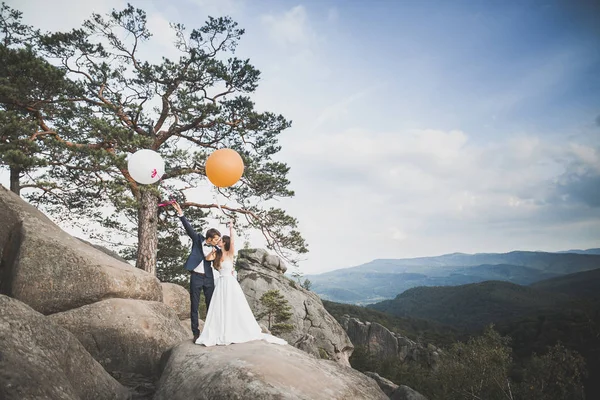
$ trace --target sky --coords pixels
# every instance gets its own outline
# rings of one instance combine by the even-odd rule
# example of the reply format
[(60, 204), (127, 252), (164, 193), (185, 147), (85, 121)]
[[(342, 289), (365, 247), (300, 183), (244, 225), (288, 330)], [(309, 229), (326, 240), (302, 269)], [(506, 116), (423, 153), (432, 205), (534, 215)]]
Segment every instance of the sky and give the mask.
[[(307, 1), (193, 0), (130, 2), (146, 11), (153, 37), (146, 50), (153, 54), (170, 54), (172, 37), (168, 22), (182, 22), (189, 30), (202, 26), (207, 16), (230, 15), (246, 32), (237, 48), (236, 56), (249, 59), (263, 73), (254, 98), (258, 109), (282, 114), (294, 124), (279, 137), (282, 148), (275, 158), (288, 164), (293, 198), (281, 199), (277, 204), (299, 220), (299, 228), (311, 251), (301, 259), (300, 270), (308, 275), (359, 265), (375, 259), (432, 256), (455, 252), (472, 253), (530, 250), (551, 251), (600, 247), (600, 7), (598, 1), (449, 1), (383, 0), (363, 1), (321, 0)], [(92, 3), (66, 0), (8, 0), (8, 4), (24, 13), (24, 22), (49, 31), (77, 28), (92, 12), (104, 13), (127, 4), (119, 0), (97, 0)], [(260, 234), (250, 236), (252, 246), (261, 247)], [(7, 174), (1, 174), (0, 183), (8, 186)]]

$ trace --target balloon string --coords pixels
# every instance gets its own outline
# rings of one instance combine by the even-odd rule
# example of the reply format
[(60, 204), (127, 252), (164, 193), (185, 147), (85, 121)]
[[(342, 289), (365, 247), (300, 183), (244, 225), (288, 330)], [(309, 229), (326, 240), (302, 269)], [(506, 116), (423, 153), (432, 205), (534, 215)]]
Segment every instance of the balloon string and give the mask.
[(215, 188), (214, 198), (217, 205), (220, 211), (226, 216), (228, 216), (227, 215), (223, 210), (220, 205), (218, 199), (218, 195), (219, 193), (217, 188), (215, 185), (214, 190)]

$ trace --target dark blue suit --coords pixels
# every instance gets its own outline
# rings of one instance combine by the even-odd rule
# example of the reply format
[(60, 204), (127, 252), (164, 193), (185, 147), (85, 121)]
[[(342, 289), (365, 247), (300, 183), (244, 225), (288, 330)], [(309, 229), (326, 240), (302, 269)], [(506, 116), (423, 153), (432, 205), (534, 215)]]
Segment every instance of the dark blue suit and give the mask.
[[(192, 247), (191, 252), (184, 266), (191, 273), (190, 286), (191, 314), (191, 327), (194, 335), (200, 335), (199, 328), (198, 311), (201, 289), (204, 293), (207, 310), (214, 290), (214, 278), (211, 266), (211, 261), (206, 261), (204, 256), (203, 245), (205, 241), (205, 237), (195, 231), (187, 219), (183, 215), (180, 218), (188, 235), (192, 240)], [(199, 263), (204, 263), (204, 273), (200, 274), (192, 271), (201, 264)]]

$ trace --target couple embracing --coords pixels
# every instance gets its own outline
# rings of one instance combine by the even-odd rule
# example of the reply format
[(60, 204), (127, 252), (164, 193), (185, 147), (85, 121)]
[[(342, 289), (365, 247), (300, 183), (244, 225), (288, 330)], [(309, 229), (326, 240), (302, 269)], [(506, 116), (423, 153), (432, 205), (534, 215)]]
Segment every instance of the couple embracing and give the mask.
[[(228, 225), (230, 234), (221, 237), (220, 232), (213, 228), (207, 230), (206, 237), (194, 230), (190, 223), (185, 217), (179, 204), (175, 201), (173, 205), (188, 235), (192, 240), (192, 247), (191, 252), (185, 264), (185, 269), (190, 271), (191, 326), (195, 343), (207, 346), (235, 344), (256, 340), (265, 340), (272, 343), (281, 344), (288, 344), (285, 340), (263, 333), (250, 308), (242, 289), (237, 280), (234, 269), (234, 231), (232, 221)], [(207, 309), (207, 314), (203, 330), (199, 332), (198, 309), (201, 291), (204, 292)]]

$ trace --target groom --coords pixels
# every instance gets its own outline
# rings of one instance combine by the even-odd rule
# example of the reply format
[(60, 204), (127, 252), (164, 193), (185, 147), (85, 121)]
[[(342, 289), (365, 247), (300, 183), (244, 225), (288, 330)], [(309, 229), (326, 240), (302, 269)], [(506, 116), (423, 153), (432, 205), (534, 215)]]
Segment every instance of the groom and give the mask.
[(208, 310), (214, 289), (214, 279), (212, 265), (212, 261), (215, 259), (217, 247), (216, 246), (220, 239), (221, 235), (219, 231), (213, 228), (209, 229), (206, 234), (206, 238), (194, 230), (190, 223), (183, 215), (182, 209), (178, 203), (174, 201), (173, 205), (188, 235), (192, 240), (192, 247), (191, 252), (185, 264), (185, 269), (191, 272), (190, 285), (191, 313), (191, 326), (194, 337), (193, 342), (197, 340), (200, 334), (198, 316), (198, 311), (201, 289), (204, 293), (207, 311)]

